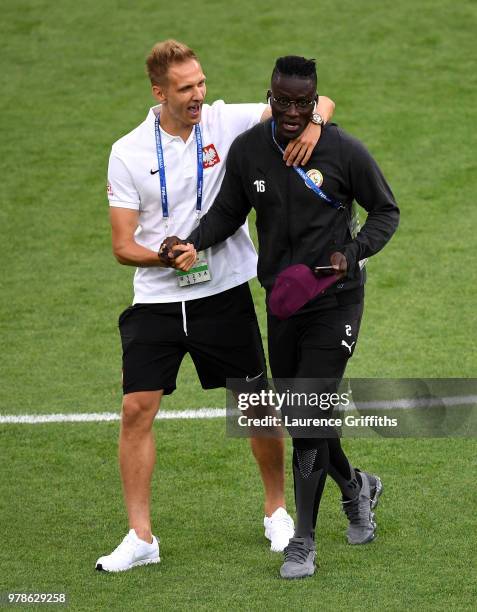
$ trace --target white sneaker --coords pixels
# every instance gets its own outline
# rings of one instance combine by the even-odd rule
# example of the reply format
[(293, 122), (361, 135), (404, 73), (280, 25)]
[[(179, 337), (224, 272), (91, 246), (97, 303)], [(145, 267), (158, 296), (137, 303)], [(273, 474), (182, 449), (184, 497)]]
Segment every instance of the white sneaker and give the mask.
[(292, 518), (283, 507), (279, 507), (270, 517), (264, 517), (265, 537), (271, 541), (271, 551), (278, 552), (282, 552), (288, 544), (290, 539), (294, 537), (294, 523)]
[(153, 540), (151, 544), (139, 539), (134, 529), (131, 529), (117, 548), (109, 555), (100, 557), (96, 563), (96, 569), (109, 572), (116, 572), (125, 571), (137, 566), (160, 562), (159, 551), (159, 543), (154, 535)]

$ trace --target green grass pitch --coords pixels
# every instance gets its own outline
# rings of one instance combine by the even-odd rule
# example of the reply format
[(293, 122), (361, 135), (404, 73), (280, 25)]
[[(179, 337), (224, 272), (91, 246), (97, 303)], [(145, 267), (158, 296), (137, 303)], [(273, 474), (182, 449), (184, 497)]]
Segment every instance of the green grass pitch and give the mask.
[[(121, 403), (119, 342), (116, 327), (118, 313), (130, 303), (132, 270), (118, 265), (111, 254), (105, 187), (110, 144), (143, 120), (152, 101), (144, 71), (144, 58), (154, 41), (175, 36), (198, 51), (208, 80), (208, 101), (223, 97), (227, 102), (263, 101), (275, 57), (293, 52), (318, 59), (319, 90), (337, 101), (335, 121), (366, 143), (389, 180), (402, 210), (401, 228), (388, 247), (370, 262), (365, 314), (359, 346), (346, 374), (357, 377), (472, 377), (476, 374), (475, 247), (477, 177), (475, 35), (477, 8), (473, 0), (370, 1), (239, 2), (161, 3), (147, 1), (3, 0), (1, 24), (0, 117), (2, 181), (0, 215), (2, 258), (0, 317), (0, 414), (118, 411)], [(10, 590), (67, 590), (72, 610), (225, 610), (289, 609), (294, 610), (472, 610), (476, 601), (472, 571), (475, 545), (475, 440), (348, 440), (344, 444), (355, 462), (380, 473), (386, 489), (378, 508), (379, 538), (370, 547), (347, 547), (336, 487), (328, 483), (319, 517), (318, 570), (314, 579), (288, 584), (278, 579), (280, 556), (271, 555), (263, 538), (260, 482), (245, 441), (227, 439), (222, 421), (162, 422), (156, 425), (158, 460), (154, 483), (154, 519), (162, 545), (162, 564), (116, 577), (92, 572), (95, 558), (117, 544), (126, 530), (116, 463), (117, 423), (25, 426), (0, 425), (0, 518), (2, 523), (0, 593)], [(224, 406), (223, 391), (202, 392), (189, 359), (184, 360), (177, 392), (165, 401), (164, 410)], [(256, 282), (252, 285), (265, 340), (263, 294)], [(288, 478), (289, 504), (292, 508), (291, 482)]]

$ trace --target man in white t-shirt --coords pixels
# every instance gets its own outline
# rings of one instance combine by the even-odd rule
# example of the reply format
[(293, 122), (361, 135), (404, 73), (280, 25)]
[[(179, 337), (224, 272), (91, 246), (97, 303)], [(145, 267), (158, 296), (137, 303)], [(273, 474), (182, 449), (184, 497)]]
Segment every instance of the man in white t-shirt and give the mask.
[[(231, 144), (239, 134), (271, 115), (266, 104), (225, 104), (222, 100), (205, 105), (205, 77), (195, 53), (183, 44), (170, 40), (154, 46), (146, 62), (153, 94), (159, 105), (150, 110), (144, 122), (113, 145), (108, 168), (108, 190), (114, 255), (121, 264), (136, 266), (133, 304), (120, 315), (119, 322), (123, 351), (123, 402), (119, 448), (119, 461), (130, 530), (124, 540), (111, 554), (98, 559), (96, 569), (107, 571), (120, 571), (160, 561), (158, 541), (152, 534), (150, 518), (150, 485), (155, 459), (152, 426), (163, 396), (174, 392), (180, 362), (187, 352), (191, 355), (203, 388), (225, 387), (226, 378), (245, 379), (257, 385), (266, 383), (266, 368), (261, 339), (248, 281), (256, 276), (257, 257), (246, 223), (228, 240), (201, 253), (193, 268), (186, 272), (197, 256), (192, 245), (178, 245), (173, 248), (182, 253), (175, 260), (175, 269), (165, 267), (158, 253), (164, 238), (171, 235), (189, 235), (196, 225), (201, 214), (207, 212), (219, 191), (225, 171), (225, 161)], [(252, 450), (259, 466), (265, 490), (265, 534), (275, 551), (282, 551), (293, 534), (293, 521), (285, 510), (283, 440), (274, 438), (251, 439)], [(323, 97), (310, 125), (300, 140), (290, 143), (285, 153), (287, 163), (306, 163), (319, 137), (323, 120), (331, 117), (335, 104)]]

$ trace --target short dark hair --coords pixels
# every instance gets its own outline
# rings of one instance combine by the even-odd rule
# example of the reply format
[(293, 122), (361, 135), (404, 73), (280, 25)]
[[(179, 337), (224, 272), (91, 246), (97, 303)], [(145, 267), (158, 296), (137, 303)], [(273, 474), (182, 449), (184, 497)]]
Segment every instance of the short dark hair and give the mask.
[(314, 59), (308, 59), (299, 56), (289, 55), (290, 56), (279, 57), (276, 61), (276, 63), (272, 73), (272, 80), (278, 74), (290, 76), (295, 76), (303, 78), (310, 78), (316, 85), (317, 81), (316, 63)]

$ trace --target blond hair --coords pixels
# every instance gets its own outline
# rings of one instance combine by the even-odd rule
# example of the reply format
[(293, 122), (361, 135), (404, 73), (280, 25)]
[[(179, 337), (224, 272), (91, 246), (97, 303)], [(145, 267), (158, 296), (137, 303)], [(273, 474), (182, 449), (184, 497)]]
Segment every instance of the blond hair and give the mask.
[(156, 43), (149, 54), (146, 60), (147, 73), (152, 85), (163, 85), (166, 80), (168, 70), (171, 65), (175, 63), (181, 63), (190, 59), (198, 59), (194, 51), (184, 44), (173, 39), (169, 39), (165, 41)]

